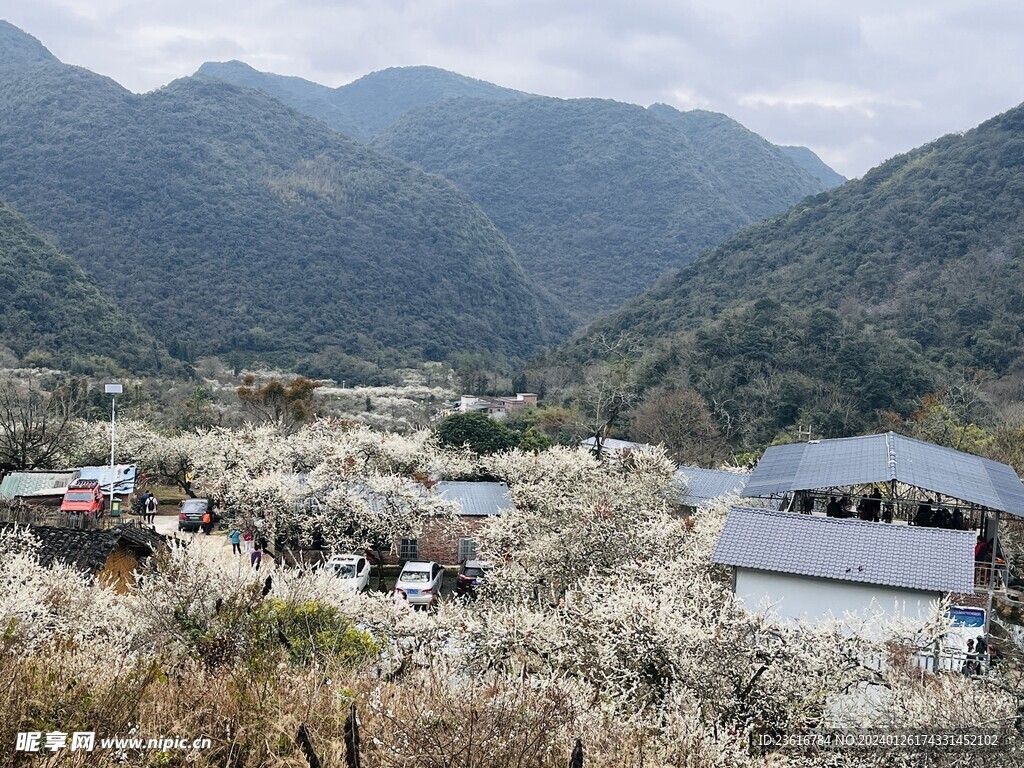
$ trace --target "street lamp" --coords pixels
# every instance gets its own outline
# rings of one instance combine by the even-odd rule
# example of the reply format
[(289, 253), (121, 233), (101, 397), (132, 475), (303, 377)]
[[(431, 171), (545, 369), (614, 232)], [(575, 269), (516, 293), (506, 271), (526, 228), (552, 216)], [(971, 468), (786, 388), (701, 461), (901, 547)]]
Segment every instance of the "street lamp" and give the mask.
[(111, 421), (111, 453), (110, 464), (111, 468), (110, 483), (110, 501), (108, 513), (112, 515), (114, 507), (114, 491), (116, 483), (116, 471), (114, 462), (115, 456), (115, 427), (116, 395), (123, 393), (123, 386), (120, 384), (105, 384), (104, 390), (106, 394), (110, 394), (112, 398)]

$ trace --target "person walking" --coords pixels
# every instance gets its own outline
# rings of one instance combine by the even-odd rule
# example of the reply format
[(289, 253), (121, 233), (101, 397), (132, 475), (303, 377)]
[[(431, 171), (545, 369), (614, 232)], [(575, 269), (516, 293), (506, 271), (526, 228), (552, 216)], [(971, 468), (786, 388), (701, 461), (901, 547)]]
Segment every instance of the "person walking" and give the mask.
[(202, 524), (203, 530), (205, 535), (209, 535), (211, 531), (212, 525), (212, 518), (211, 514), (208, 509), (203, 515), (202, 520)]
[(236, 528), (232, 528), (227, 534), (232, 546), (232, 554), (236, 554), (241, 555), (241, 545), (242, 533)]
[(247, 554), (251, 553), (253, 549), (254, 533), (251, 528), (247, 528), (247, 530), (241, 535), (244, 543), (244, 552)]
[(262, 559), (262, 548), (260, 542), (254, 542), (254, 548), (250, 555), (250, 566), (259, 571)]
[(136, 512), (144, 523), (147, 519), (148, 500), (153, 495), (147, 491), (137, 500)]
[(145, 515), (146, 521), (151, 525), (155, 525), (155, 517), (158, 511), (158, 501), (155, 495), (150, 494), (148, 499), (146, 500)]

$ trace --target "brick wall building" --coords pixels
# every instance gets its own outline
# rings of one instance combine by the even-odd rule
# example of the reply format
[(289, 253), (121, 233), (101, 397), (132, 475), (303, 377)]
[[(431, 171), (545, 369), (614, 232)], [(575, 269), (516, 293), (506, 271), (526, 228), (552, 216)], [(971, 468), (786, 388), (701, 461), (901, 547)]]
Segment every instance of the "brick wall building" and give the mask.
[(455, 503), (459, 509), (459, 523), (455, 525), (448, 521), (433, 521), (427, 524), (418, 539), (404, 539), (396, 543), (397, 557), (391, 558), (393, 562), (404, 562), (410, 560), (423, 560), (434, 561), (447, 566), (454, 566), (476, 555), (477, 547), (476, 533), (486, 519), (514, 508), (506, 485), (502, 483), (482, 482), (442, 481), (435, 486), (434, 491), (447, 501)]

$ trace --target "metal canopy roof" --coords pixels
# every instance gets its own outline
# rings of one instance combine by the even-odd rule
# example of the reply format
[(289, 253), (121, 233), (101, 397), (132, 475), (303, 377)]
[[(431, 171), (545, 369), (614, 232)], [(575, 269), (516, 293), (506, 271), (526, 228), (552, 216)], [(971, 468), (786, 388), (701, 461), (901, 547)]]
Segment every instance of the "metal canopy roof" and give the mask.
[(976, 505), (1024, 517), (1024, 485), (1011, 466), (889, 432), (885, 434), (808, 442), (767, 448), (741, 495), (747, 497), (759, 497), (796, 491), (832, 488), (876, 482), (896, 481)]
[(866, 583), (929, 591), (974, 593), (974, 536), (972, 532), (834, 518), (744, 507), (731, 509), (712, 556), (713, 562), (732, 566), (836, 580)]
[(680, 491), (680, 503), (687, 506), (700, 507), (715, 499), (725, 496), (738, 495), (749, 478), (749, 474), (716, 470), (685, 466), (680, 466), (674, 474), (676, 486)]

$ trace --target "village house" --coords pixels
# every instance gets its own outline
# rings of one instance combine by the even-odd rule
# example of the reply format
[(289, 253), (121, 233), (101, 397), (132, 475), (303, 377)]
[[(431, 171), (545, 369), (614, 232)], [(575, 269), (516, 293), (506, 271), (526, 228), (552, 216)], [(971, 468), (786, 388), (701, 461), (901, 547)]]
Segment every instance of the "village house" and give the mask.
[(427, 523), (423, 532), (417, 539), (402, 539), (397, 545), (398, 559), (402, 562), (413, 560), (430, 560), (446, 565), (456, 565), (477, 556), (478, 544), (475, 534), (485, 520), (515, 508), (504, 483), (490, 482), (440, 481), (432, 490), (445, 500), (454, 503), (458, 509), (459, 525), (454, 525), (449, 521), (431, 521)]
[[(648, 444), (629, 441), (613, 438), (605, 438), (601, 443), (601, 450), (604, 457), (609, 461), (613, 463), (620, 461), (633, 453), (650, 450), (652, 446)], [(581, 446), (592, 453), (597, 452), (597, 439), (592, 436), (581, 441)]]
[(462, 413), (481, 412), (495, 419), (502, 419), (511, 413), (529, 407), (536, 407), (538, 400), (538, 395), (533, 393), (518, 393), (513, 397), (489, 397), (469, 395), (462, 395), (460, 401), (455, 410)]
[[(37, 525), (24, 526), (38, 543), (36, 554), (41, 565), (48, 568), (58, 561), (94, 577), (97, 583), (123, 591), (134, 582), (134, 573), (140, 565), (159, 551), (165, 544), (165, 538), (149, 528), (131, 525), (121, 525), (104, 530), (81, 530), (72, 528)], [(14, 524), (5, 524), (0, 529), (10, 529)]]
[(840, 519), (760, 508), (738, 507), (731, 509), (711, 560), (731, 567), (733, 591), (750, 611), (769, 614), (783, 621), (819, 621), (844, 615), (919, 618), (925, 618), (946, 595), (974, 594), (974, 536), (973, 532), (901, 525), (888, 525), (854, 519)]
[(953, 604), (984, 613), (987, 633), (994, 600), (1019, 583), (1000, 553), (999, 518), (1024, 515), (1024, 485), (1010, 466), (892, 433), (769, 447), (740, 494), (768, 508), (732, 507), (711, 559), (731, 568), (734, 592), (751, 611), (764, 611), (784, 621), (801, 619), (813, 622), (846, 614), (921, 617), (948, 596)]
[(717, 470), (686, 466), (679, 466), (675, 472), (673, 482), (679, 493), (679, 504), (684, 512), (693, 513), (700, 509), (706, 508), (717, 499), (725, 497), (736, 496), (743, 490), (749, 477), (749, 473)]
[(70, 484), (79, 480), (96, 480), (104, 497), (109, 497), (111, 481), (114, 485), (114, 496), (123, 502), (134, 493), (138, 467), (134, 465), (116, 465), (112, 468), (108, 466), (94, 466), (52, 471), (44, 470), (17, 471), (5, 473), (0, 484), (0, 500), (10, 501), (19, 499), (34, 505), (59, 506)]

